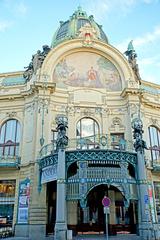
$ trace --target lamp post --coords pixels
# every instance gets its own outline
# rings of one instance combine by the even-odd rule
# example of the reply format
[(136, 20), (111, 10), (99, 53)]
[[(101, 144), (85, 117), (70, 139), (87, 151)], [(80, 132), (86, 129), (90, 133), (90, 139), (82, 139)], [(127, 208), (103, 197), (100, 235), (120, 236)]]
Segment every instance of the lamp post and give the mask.
[(58, 157), (57, 176), (57, 191), (56, 210), (56, 215), (55, 234), (55, 239), (58, 240), (66, 240), (67, 238), (67, 228), (66, 209), (66, 180), (65, 153), (65, 149), (68, 144), (68, 138), (66, 135), (66, 131), (68, 127), (68, 120), (66, 116), (64, 115), (59, 115), (56, 117), (57, 131), (58, 133), (56, 143), (56, 148), (58, 152)]
[(45, 97), (45, 92), (47, 88), (47, 85), (48, 75), (46, 74), (43, 75), (39, 77), (42, 77), (43, 81), (42, 84), (43, 92), (43, 96), (40, 102), (39, 113), (41, 113), (41, 118), (42, 116), (41, 123), (41, 132), (40, 143), (41, 147), (43, 146), (45, 141), (44, 136), (44, 125), (45, 117), (45, 113), (48, 113), (48, 102), (46, 98)]
[(143, 131), (143, 126), (142, 122), (140, 118), (136, 118), (132, 123), (133, 132), (133, 136), (135, 140), (134, 145), (135, 150), (137, 153), (137, 180), (139, 188), (139, 197), (140, 215), (140, 219), (139, 228), (140, 236), (144, 238), (142, 239), (150, 239), (151, 234), (151, 230), (150, 229), (151, 225), (150, 220), (148, 216), (147, 211), (145, 204), (145, 200), (148, 196), (148, 189), (146, 172), (144, 156), (144, 150), (146, 147), (147, 149), (146, 144), (142, 137)]

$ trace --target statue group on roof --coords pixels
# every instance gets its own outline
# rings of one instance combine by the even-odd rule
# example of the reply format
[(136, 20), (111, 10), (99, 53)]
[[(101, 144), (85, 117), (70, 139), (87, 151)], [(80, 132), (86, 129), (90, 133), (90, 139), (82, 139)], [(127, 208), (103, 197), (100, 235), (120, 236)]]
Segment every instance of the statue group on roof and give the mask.
[(128, 45), (128, 48), (126, 52), (125, 53), (125, 54), (128, 58), (128, 62), (129, 62), (131, 67), (133, 70), (137, 80), (138, 80), (141, 85), (141, 79), (139, 71), (139, 68), (137, 62), (137, 55), (134, 49), (133, 44), (133, 40), (131, 40)]
[(49, 52), (50, 51), (50, 47), (48, 45), (44, 45), (43, 47), (42, 45), (43, 50), (42, 53), (39, 49), (36, 54), (32, 55), (32, 57), (31, 61), (27, 67), (25, 67), (26, 69), (24, 72), (23, 77), (28, 81), (30, 80), (33, 74), (37, 72), (37, 70), (41, 67), (43, 62), (45, 58)]

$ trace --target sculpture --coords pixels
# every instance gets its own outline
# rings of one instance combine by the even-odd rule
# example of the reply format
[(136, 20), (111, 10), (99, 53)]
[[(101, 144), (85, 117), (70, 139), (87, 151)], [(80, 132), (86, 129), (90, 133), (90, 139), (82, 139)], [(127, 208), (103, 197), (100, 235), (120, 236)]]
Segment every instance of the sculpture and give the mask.
[(66, 135), (66, 130), (68, 127), (68, 120), (66, 116), (64, 115), (58, 115), (56, 118), (57, 128), (58, 136), (57, 134), (56, 147), (57, 151), (60, 148), (65, 148), (68, 144), (68, 137)]
[(48, 45), (44, 45), (42, 46), (43, 50), (42, 53), (39, 49), (36, 54), (32, 55), (32, 59), (28, 66), (24, 68), (26, 68), (26, 69), (24, 73), (23, 72), (23, 77), (28, 81), (30, 80), (33, 74), (37, 72), (37, 70), (41, 67), (44, 60), (47, 55), (51, 49)]
[(139, 73), (139, 69), (136, 58), (137, 58), (137, 55), (134, 49), (133, 45), (133, 41), (132, 39), (128, 45), (127, 51), (124, 53), (127, 57), (128, 55), (128, 61), (130, 64), (133, 70), (137, 80), (138, 80), (141, 85), (141, 78)]
[(142, 128), (143, 128), (143, 125), (141, 120), (137, 118), (138, 119), (135, 119), (132, 123), (132, 128), (134, 129), (133, 136), (135, 140), (134, 145), (135, 151), (137, 151), (135, 152), (140, 151), (141, 153), (144, 152), (144, 149), (148, 149), (146, 143), (142, 138), (142, 136), (143, 132), (144, 132)]

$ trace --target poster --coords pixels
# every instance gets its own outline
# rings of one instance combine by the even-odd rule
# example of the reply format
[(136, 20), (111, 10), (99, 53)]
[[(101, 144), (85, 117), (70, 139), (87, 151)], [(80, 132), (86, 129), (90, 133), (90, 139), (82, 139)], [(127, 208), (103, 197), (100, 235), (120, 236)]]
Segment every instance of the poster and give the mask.
[(28, 212), (29, 208), (30, 192), (30, 181), (28, 178), (26, 179), (25, 180), (20, 182), (19, 189), (19, 193), (18, 210), (18, 223), (24, 223), (22, 224), (26, 223), (27, 225), (28, 221)]

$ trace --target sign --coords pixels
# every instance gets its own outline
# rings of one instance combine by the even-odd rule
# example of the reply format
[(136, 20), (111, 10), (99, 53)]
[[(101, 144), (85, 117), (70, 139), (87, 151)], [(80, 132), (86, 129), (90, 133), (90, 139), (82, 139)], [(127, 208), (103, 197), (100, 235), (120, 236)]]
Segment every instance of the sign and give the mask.
[(149, 203), (149, 199), (148, 195), (144, 195), (144, 203), (147, 204)]
[(56, 165), (52, 165), (44, 168), (42, 170), (41, 180), (41, 184), (56, 180), (57, 180), (57, 164), (54, 164)]
[(102, 200), (102, 203), (104, 207), (109, 207), (111, 203), (111, 202), (110, 198), (109, 198), (105, 196)]
[(26, 223), (27, 225), (28, 221), (28, 211), (29, 207), (30, 193), (30, 181), (28, 178), (26, 179), (25, 180), (20, 182), (19, 187), (19, 191), (18, 208), (18, 223)]
[(109, 207), (104, 207), (104, 214), (110, 214), (110, 210)]

